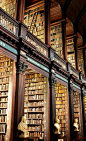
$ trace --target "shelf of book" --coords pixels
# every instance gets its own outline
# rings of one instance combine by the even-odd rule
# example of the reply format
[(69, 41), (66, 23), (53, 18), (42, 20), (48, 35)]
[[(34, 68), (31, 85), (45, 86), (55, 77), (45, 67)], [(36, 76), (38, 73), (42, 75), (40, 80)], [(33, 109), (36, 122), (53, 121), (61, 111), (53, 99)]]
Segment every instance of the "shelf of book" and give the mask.
[(84, 67), (83, 54), (83, 50), (81, 49), (82, 50), (78, 50), (78, 54), (79, 64), (79, 69), (82, 73), (84, 76)]
[(44, 42), (44, 3), (40, 3), (42, 4), (39, 4), (35, 6), (34, 5), (30, 7), (26, 7), (28, 8), (25, 10), (24, 20), (24, 23), (28, 26), (28, 30), (32, 33), (42, 41)]
[[(8, 135), (7, 134), (7, 127), (10, 126), (8, 122), (8, 117), (10, 120), (11, 112), (10, 114), (11, 110), (8, 115), (8, 111), (10, 110), (9, 107), (9, 102), (11, 105), (10, 98), (11, 93), (10, 86), (10, 80), (13, 70), (13, 61), (7, 57), (1, 54), (0, 55), (0, 141), (2, 141), (2, 137), (4, 133), (6, 139), (6, 136), (10, 136)], [(12, 87), (12, 84), (11, 85)]]
[(44, 111), (45, 103), (45, 96), (47, 91), (46, 90), (46, 76), (45, 78), (42, 74), (35, 72), (30, 73), (28, 69), (28, 74), (26, 70), (25, 77), (25, 87), (24, 104), (24, 115), (25, 115), (27, 120), (26, 122), (28, 126), (29, 135), (31, 138), (34, 137), (38, 137), (40, 139), (44, 139), (44, 130), (45, 122), (44, 124), (45, 116), (45, 109)]
[(16, 0), (1, 0), (0, 3), (0, 7), (3, 9), (10, 15), (14, 18), (15, 18), (16, 6)]
[(60, 22), (59, 24), (57, 24), (53, 26), (51, 26), (51, 47), (53, 47), (54, 48), (56, 53), (61, 57), (63, 58), (62, 44), (62, 27)]
[(60, 123), (60, 129), (61, 135), (62, 137), (66, 136), (68, 132), (67, 133), (68, 128), (67, 130), (67, 125), (68, 111), (67, 104), (68, 100), (68, 96), (67, 87), (59, 83), (55, 83), (55, 92), (56, 106), (56, 119), (59, 119), (60, 121), (59, 125)]
[(74, 68), (75, 68), (75, 57), (74, 44), (73, 38), (71, 39), (66, 40), (67, 50), (67, 58), (70, 63), (71, 63)]
[[(77, 119), (78, 121), (78, 128), (80, 128), (80, 94), (78, 92), (74, 91), (73, 92), (73, 99), (74, 113), (74, 119)], [(80, 131), (79, 130), (79, 132), (80, 132)]]

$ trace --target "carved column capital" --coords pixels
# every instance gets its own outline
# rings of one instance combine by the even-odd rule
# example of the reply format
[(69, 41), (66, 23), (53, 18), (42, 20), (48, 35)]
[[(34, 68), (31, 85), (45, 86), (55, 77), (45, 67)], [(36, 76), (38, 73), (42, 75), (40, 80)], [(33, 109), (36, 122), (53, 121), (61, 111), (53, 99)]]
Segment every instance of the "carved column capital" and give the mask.
[(82, 86), (81, 91), (81, 96), (84, 100), (85, 92), (85, 88), (86, 87)]
[(20, 73), (24, 74), (25, 72), (26, 67), (27, 69), (27, 65), (25, 65), (25, 62), (21, 63), (20, 60), (17, 64), (17, 71), (16, 69), (17, 73)]
[(49, 87), (55, 87), (55, 78), (49, 78)]
[(69, 84), (69, 95), (73, 95), (73, 81), (74, 80), (70, 79)]

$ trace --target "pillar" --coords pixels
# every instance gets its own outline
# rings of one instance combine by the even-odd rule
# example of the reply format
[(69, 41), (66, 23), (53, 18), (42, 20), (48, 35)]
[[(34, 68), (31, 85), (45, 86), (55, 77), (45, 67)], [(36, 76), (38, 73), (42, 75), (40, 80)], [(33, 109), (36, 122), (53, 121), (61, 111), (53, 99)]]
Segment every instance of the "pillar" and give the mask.
[(16, 68), (16, 87), (15, 100), (14, 98), (15, 102), (15, 106), (14, 104), (15, 108), (14, 113), (14, 126), (13, 137), (13, 141), (18, 141), (18, 135), (19, 137), (17, 127), (19, 123), (21, 120), (21, 118), (24, 114), (24, 89), (25, 83), (24, 85), (25, 81), (25, 68), (24, 63), (21, 63), (20, 58), (20, 48), (19, 46), (17, 59)]
[(84, 47), (83, 51), (83, 55), (84, 65), (84, 72), (86, 78), (86, 49)]
[(77, 41), (77, 36), (74, 36), (74, 44), (75, 56), (75, 62), (76, 70), (79, 70), (79, 66), (78, 55), (78, 54)]
[(81, 131), (83, 131), (82, 134), (83, 137), (85, 137), (85, 131), (86, 133), (85, 128), (85, 104), (84, 106), (85, 103), (84, 102), (85, 98), (84, 100), (85, 92), (84, 94), (85, 87), (82, 86), (81, 91), (81, 100), (82, 108), (81, 106), (82, 110), (81, 108), (82, 113), (82, 117), (81, 121), (82, 123), (80, 124), (84, 126), (81, 127)]
[(74, 122), (74, 114), (73, 101), (73, 86), (72, 79), (70, 79), (68, 83), (68, 87), (69, 99), (69, 106), (70, 120), (70, 134), (71, 132), (70, 137), (71, 141), (75, 139), (74, 136), (73, 124)]
[(63, 52), (63, 59), (66, 60), (67, 60), (67, 52), (66, 39), (66, 20), (64, 21), (62, 21), (62, 40)]
[(23, 22), (24, 20), (24, 16), (25, 4), (25, 0), (17, 0), (17, 4), (16, 13), (16, 20), (20, 21), (18, 22)]
[(45, 7), (44, 5), (45, 9), (45, 44), (49, 46), (50, 46), (50, 0), (45, 0)]
[(49, 116), (50, 120), (50, 125), (49, 138), (50, 136), (49, 141), (54, 141), (54, 124), (56, 117), (56, 116), (55, 112), (56, 114), (55, 109), (56, 111), (55, 106), (55, 79), (53, 74), (52, 73), (51, 71), (49, 78), (49, 86), (50, 100), (50, 118)]

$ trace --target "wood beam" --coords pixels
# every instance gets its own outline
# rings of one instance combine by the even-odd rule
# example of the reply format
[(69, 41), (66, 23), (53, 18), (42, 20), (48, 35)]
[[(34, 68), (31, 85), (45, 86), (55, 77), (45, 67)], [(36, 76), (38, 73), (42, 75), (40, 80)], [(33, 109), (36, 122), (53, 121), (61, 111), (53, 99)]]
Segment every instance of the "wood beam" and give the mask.
[(23, 22), (24, 21), (24, 17), (25, 5), (25, 0), (17, 0), (17, 7), (16, 11), (17, 9), (16, 14), (16, 20), (20, 22)]
[(82, 16), (86, 10), (86, 4), (81, 11), (79, 13), (75, 21), (74, 28), (74, 32), (77, 33), (77, 28), (80, 20)]
[(67, 17), (66, 16), (66, 13), (69, 5), (72, 0), (66, 0), (66, 2), (65, 2), (62, 12), (63, 10), (63, 18)]
[(62, 51), (63, 49), (63, 59), (66, 60), (67, 60), (67, 52), (66, 39), (66, 20), (64, 21), (62, 21), (62, 42), (63, 46), (62, 44), (63, 48)]
[(49, 47), (50, 45), (50, 0), (45, 0), (45, 7), (44, 5), (45, 9), (45, 45), (46, 43)]
[(83, 54), (84, 66), (84, 73), (86, 78), (86, 48), (84, 49), (83, 50)]
[(74, 39), (74, 44), (75, 56), (75, 62), (76, 70), (79, 70), (79, 64), (78, 57), (78, 53), (77, 40), (77, 36), (75, 36)]

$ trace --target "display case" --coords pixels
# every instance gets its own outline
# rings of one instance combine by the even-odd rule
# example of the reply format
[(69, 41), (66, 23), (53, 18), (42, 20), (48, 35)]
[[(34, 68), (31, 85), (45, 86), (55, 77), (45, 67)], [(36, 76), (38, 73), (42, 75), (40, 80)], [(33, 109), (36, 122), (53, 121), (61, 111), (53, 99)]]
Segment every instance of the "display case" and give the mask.
[(59, 24), (53, 25), (51, 27), (51, 47), (55, 49), (55, 51), (59, 56), (63, 58), (62, 44), (62, 27), (60, 22)]
[(1, 0), (0, 3), (0, 7), (3, 9), (10, 15), (14, 18), (15, 18), (16, 4), (16, 0)]
[(28, 69), (25, 73), (25, 87), (24, 104), (24, 115), (26, 116), (27, 120), (28, 129), (29, 133), (29, 137), (34, 138), (34, 137), (38, 137), (40, 139), (44, 140), (44, 127), (46, 127), (46, 126), (44, 121), (46, 120), (45, 113), (45, 105), (46, 101), (45, 99), (47, 91), (46, 89), (47, 83), (47, 78), (45, 77), (41, 74), (34, 71), (29, 70), (28, 72)]
[(67, 129), (68, 131), (67, 126), (68, 122), (67, 124), (68, 120), (68, 109), (67, 105), (68, 101), (68, 94), (67, 87), (59, 83), (56, 83), (55, 86), (55, 91), (56, 105), (56, 119), (59, 119), (60, 121), (60, 127), (61, 137), (65, 138), (67, 135)]
[(2, 55), (1, 53), (0, 56), (0, 141), (2, 141), (3, 135), (6, 140), (9, 139), (10, 135), (11, 119), (11, 112), (12, 104), (11, 106), (12, 102), (12, 92), (11, 87), (12, 89), (12, 83), (9, 82), (12, 82), (13, 68), (13, 61), (7, 57)]
[(74, 68), (75, 68), (75, 57), (74, 44), (73, 38), (71, 39), (66, 40), (67, 50), (67, 55), (68, 63), (69, 61)]
[(37, 4), (27, 8), (27, 10), (25, 10), (24, 20), (24, 24), (28, 26), (28, 30), (42, 41), (44, 42), (44, 4), (42, 3), (40, 4), (37, 5)]
[(82, 50), (78, 50), (78, 55), (79, 63), (79, 67), (80, 73), (81, 71), (84, 76), (84, 67), (83, 54), (83, 50), (81, 49)]

